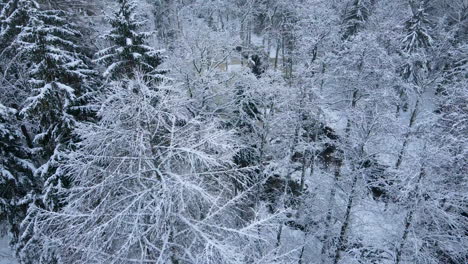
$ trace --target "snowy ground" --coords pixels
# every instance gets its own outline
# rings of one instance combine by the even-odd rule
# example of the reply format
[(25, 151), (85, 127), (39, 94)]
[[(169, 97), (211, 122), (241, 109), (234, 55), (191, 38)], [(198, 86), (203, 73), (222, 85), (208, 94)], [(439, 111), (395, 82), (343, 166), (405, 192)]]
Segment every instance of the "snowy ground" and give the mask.
[(0, 264), (16, 264), (18, 263), (13, 256), (13, 254), (9, 246), (7, 237), (0, 237)]

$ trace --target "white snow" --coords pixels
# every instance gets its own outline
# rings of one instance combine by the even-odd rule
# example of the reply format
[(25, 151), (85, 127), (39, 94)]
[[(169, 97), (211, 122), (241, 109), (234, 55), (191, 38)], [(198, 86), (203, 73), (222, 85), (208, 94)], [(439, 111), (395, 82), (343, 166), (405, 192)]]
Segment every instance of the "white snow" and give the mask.
[(0, 264), (18, 264), (11, 249), (9, 245), (9, 238), (5, 236), (1, 237), (0, 238)]
[(129, 45), (127, 46), (133, 45), (133, 43), (132, 39), (128, 38), (126, 38), (126, 45)]

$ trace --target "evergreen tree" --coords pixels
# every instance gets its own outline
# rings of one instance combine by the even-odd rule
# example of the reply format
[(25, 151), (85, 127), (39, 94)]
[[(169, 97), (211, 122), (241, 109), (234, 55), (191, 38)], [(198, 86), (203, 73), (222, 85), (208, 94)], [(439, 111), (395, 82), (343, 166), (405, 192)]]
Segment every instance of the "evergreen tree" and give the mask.
[(73, 24), (68, 23), (65, 12), (53, 10), (41, 10), (37, 8), (30, 8), (29, 13), (30, 19), (27, 25), (19, 35), (18, 47), (23, 56), (22, 60), (29, 64), (29, 84), (31, 88), (31, 96), (27, 97), (26, 104), (20, 113), (33, 120), (37, 126), (34, 141), (41, 149), (41, 158), (47, 162), (36, 171), (43, 176), (52, 173), (54, 166), (48, 162), (58, 159), (59, 151), (71, 141), (70, 134), (77, 119), (85, 115), (77, 104), (91, 91), (89, 79), (94, 73), (86, 63), (86, 59), (81, 55), (79, 45), (75, 44), (80, 35), (74, 28)]
[(402, 50), (408, 62), (402, 67), (402, 75), (404, 79), (416, 85), (421, 85), (421, 74), (428, 70), (429, 64), (425, 51), (431, 46), (433, 39), (430, 33), (430, 23), (427, 12), (428, 6), (429, 8), (427, 1), (421, 1), (417, 9), (414, 5), (414, 2), (412, 8), (412, 17), (405, 22), (405, 32), (402, 41)]
[(2, 0), (3, 6), (0, 10), (0, 89), (3, 89), (0, 92), (4, 94), (2, 101), (6, 105), (11, 106), (15, 105), (18, 106), (23, 104), (24, 100), (28, 93), (24, 87), (24, 79), (22, 79), (24, 68), (18, 61), (18, 54), (17, 50), (13, 44), (17, 39), (18, 35), (23, 29), (29, 19), (28, 10), (33, 6), (33, 2), (29, 0)]
[(346, 11), (344, 19), (344, 23), (345, 29), (342, 38), (346, 40), (354, 35), (363, 27), (365, 22), (367, 21), (370, 14), (370, 5), (369, 0), (354, 0), (350, 8)]
[(167, 71), (155, 69), (163, 62), (162, 51), (153, 48), (147, 45), (146, 40), (151, 34), (147, 32), (137, 32), (144, 25), (144, 21), (137, 20), (136, 15), (136, 3), (132, 0), (118, 0), (119, 9), (109, 21), (112, 27), (111, 31), (104, 37), (113, 45), (98, 52), (96, 62), (102, 63), (107, 67), (103, 74), (104, 77), (117, 78), (125, 76), (132, 76), (136, 70), (143, 72), (146, 76), (158, 79), (163, 79), (163, 74)]
[(2, 0), (0, 8), (0, 57), (4, 56), (3, 52), (14, 40), (14, 39), (21, 31), (28, 21), (28, 9), (32, 8), (35, 2), (28, 0)]
[[(31, 121), (34, 137), (33, 142), (37, 150), (35, 160), (41, 165), (35, 172), (35, 176), (43, 182), (41, 199), (35, 202), (37, 206), (57, 210), (63, 205), (60, 190), (69, 187), (71, 183), (70, 177), (61, 171), (59, 164), (65, 157), (65, 153), (72, 147), (75, 140), (72, 136), (72, 132), (77, 121), (88, 118), (90, 114), (89, 109), (82, 105), (89, 99), (93, 84), (91, 78), (95, 75), (93, 70), (89, 67), (86, 57), (81, 54), (81, 47), (77, 44), (80, 38), (80, 32), (75, 29), (75, 25), (69, 22), (65, 12), (56, 10), (44, 10), (37, 7), (30, 7), (28, 11), (29, 21), (22, 30), (13, 44), (20, 55), (20, 62), (27, 67), (29, 94), (20, 113), (27, 119)], [(35, 252), (27, 248), (33, 246), (32, 236), (24, 234), (17, 247), (20, 256), (24, 262), (33, 260), (37, 257), (28, 255), (24, 252)], [(36, 221), (34, 215), (29, 215), (25, 221)], [(27, 227), (29, 222), (22, 225)], [(39, 245), (43, 244), (39, 241)]]
[(0, 222), (5, 221), (8, 226), (12, 239), (11, 244), (17, 243), (20, 233), (20, 223), (25, 217), (30, 198), (27, 198), (37, 186), (32, 176), (35, 168), (30, 159), (32, 152), (21, 144), (24, 140), (16, 127), (16, 110), (7, 107), (0, 103)]
[(427, 51), (431, 46), (433, 39), (430, 33), (430, 22), (428, 16), (427, 9), (429, 8), (428, 1), (421, 0), (417, 6), (415, 2), (410, 2), (410, 5), (412, 13), (411, 17), (404, 22), (404, 36), (401, 41), (402, 57), (405, 62), (399, 69), (400, 74), (407, 85), (400, 85), (396, 86), (396, 90), (399, 97), (400, 101), (397, 107), (397, 117), (400, 110), (407, 111), (409, 94), (414, 90), (418, 94), (422, 92), (425, 80), (427, 77), (430, 70), (430, 60)]
[(432, 44), (432, 39), (429, 28), (430, 24), (431, 24), (428, 18), (427, 8), (428, 8), (428, 0), (421, 0), (418, 7), (416, 8), (413, 2), (412, 11), (412, 17), (405, 22), (405, 28), (406, 34), (402, 41), (403, 45), (403, 50), (407, 53), (411, 53), (415, 51), (420, 48), (428, 48)]

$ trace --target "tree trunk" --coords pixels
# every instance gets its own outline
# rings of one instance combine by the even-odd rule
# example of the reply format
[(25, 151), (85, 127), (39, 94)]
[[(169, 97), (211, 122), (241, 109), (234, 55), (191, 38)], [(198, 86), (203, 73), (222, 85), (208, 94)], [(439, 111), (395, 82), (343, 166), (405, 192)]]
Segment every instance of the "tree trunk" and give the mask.
[(358, 178), (356, 173), (353, 178), (353, 180), (351, 188), (351, 192), (348, 201), (346, 209), (345, 218), (341, 228), (340, 234), (335, 254), (334, 261), (333, 263), (336, 264), (338, 263), (341, 257), (341, 252), (345, 249), (346, 245), (346, 237), (348, 228), (350, 223), (350, 219), (351, 211), (353, 203), (355, 190), (355, 186)]
[(282, 62), (283, 72), (286, 72), (285, 61), (285, 39), (284, 34), (282, 34), (281, 39), (281, 46)]
[(320, 92), (324, 91), (323, 90), (324, 83), (324, 79), (323, 76), (326, 70), (326, 65), (324, 62), (322, 65), (322, 69), (321, 74), (322, 72), (322, 77), (320, 83)]
[(305, 249), (305, 245), (307, 241), (308, 235), (308, 226), (306, 223), (304, 231), (305, 229), (305, 231), (303, 244), (301, 249), (298, 261), (298, 264), (302, 264), (303, 262), (303, 257)]
[[(395, 264), (399, 264), (401, 260), (403, 248), (406, 242), (408, 235), (412, 222), (413, 217), (415, 210), (414, 206), (413, 209), (408, 212), (405, 218), (405, 226), (400, 243), (400, 244), (396, 251), (396, 257)], [(419, 191), (420, 183), (425, 174), (424, 165), (422, 165), (421, 168), (415, 188), (411, 194), (410, 193), (410, 198), (411, 200), (414, 196), (416, 198), (415, 203), (415, 205), (418, 201), (418, 196), (417, 198)]]
[(327, 260), (328, 253), (327, 253), (330, 246), (330, 244), (328, 240), (331, 236), (330, 226), (331, 226), (333, 207), (336, 194), (336, 189), (337, 189), (336, 185), (340, 176), (340, 167), (337, 167), (335, 170), (331, 189), (328, 204), (328, 209), (326, 217), (325, 226), (325, 233), (323, 238), (323, 242), (321, 251), (321, 255), (322, 259), (321, 263), (326, 263), (326, 258)]
[(281, 243), (281, 236), (282, 234), (283, 224), (282, 221), (279, 225), (277, 236), (276, 240), (277, 239), (276, 247), (279, 248), (279, 247)]
[(275, 71), (277, 70), (278, 62), (280, 47), (280, 41), (281, 40), (277, 39), (276, 51), (275, 54), (274, 67)]
[(31, 138), (25, 125), (21, 125), (21, 129), (22, 133), (25, 138), (27, 145), (29, 148), (33, 148), (33, 142)]
[(408, 128), (408, 132), (406, 133), (402, 147), (398, 156), (397, 162), (396, 163), (395, 168), (399, 168), (402, 162), (404, 154), (405, 151), (409, 142), (410, 131), (409, 131), (413, 126), (415, 122), (416, 119), (419, 106), (420, 100), (418, 99), (412, 112)]
[[(352, 101), (351, 108), (354, 109), (357, 103), (357, 99), (358, 91), (359, 90), (355, 89), (352, 94)], [(346, 137), (349, 137), (349, 133), (351, 128), (351, 122), (349, 118), (347, 120), (346, 130), (345, 128)]]
[[(301, 173), (300, 190), (301, 194), (304, 191), (305, 179), (306, 174), (307, 170), (308, 164), (306, 156), (307, 156), (307, 152), (305, 151), (304, 151), (302, 159), (302, 168)], [(311, 170), (312, 168), (313, 164), (312, 166), (311, 164)]]

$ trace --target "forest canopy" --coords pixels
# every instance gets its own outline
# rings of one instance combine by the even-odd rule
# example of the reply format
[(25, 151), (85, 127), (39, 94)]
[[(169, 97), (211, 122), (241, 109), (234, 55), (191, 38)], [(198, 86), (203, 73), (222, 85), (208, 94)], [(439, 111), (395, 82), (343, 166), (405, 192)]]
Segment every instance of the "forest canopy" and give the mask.
[(468, 139), (468, 1), (464, 0), (37, 0), (0, 0), (0, 248), (0, 263), (43, 264), (101, 263), (128, 264), (261, 264), (312, 263), (335, 264), (468, 264)]

